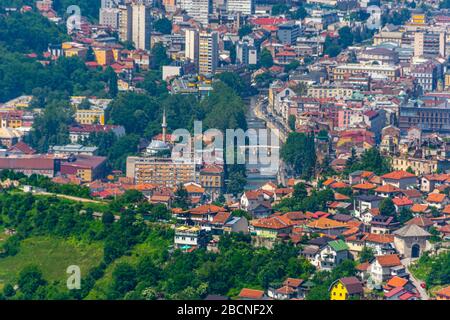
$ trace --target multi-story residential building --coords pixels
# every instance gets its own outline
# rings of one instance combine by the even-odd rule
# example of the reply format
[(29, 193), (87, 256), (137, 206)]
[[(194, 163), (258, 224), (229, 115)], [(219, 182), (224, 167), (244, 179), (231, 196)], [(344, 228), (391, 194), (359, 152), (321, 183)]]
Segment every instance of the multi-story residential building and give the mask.
[(411, 66), (411, 74), (417, 81), (417, 82), (422, 88), (424, 92), (431, 91), (435, 90), (438, 86), (438, 82), (441, 78), (437, 64), (432, 61), (428, 61), (421, 64)]
[(123, 5), (118, 6), (119, 12), (119, 40), (124, 41), (122, 42), (132, 41), (132, 8), (130, 3)]
[(86, 124), (81, 125), (77, 125), (69, 127), (69, 135), (71, 143), (75, 144), (80, 142), (83, 140), (88, 138), (92, 133), (107, 132), (112, 132), (118, 137), (125, 135), (125, 130), (123, 126), (113, 125)]
[(246, 37), (245, 37), (241, 40), (237, 41), (236, 46), (236, 63), (240, 64), (249, 65), (255, 65), (257, 62), (257, 50), (253, 43), (253, 39)]
[(232, 13), (240, 13), (246, 15), (250, 15), (254, 13), (254, 5), (255, 1), (253, 0), (227, 0), (226, 3), (226, 8), (227, 12)]
[(201, 169), (200, 172), (198, 181), (202, 186), (206, 192), (219, 194), (223, 190), (224, 184), (224, 172), (222, 167), (214, 165), (211, 165)]
[(181, 0), (179, 3), (179, 7), (187, 12), (187, 14), (203, 25), (207, 27), (209, 20), (209, 16), (212, 12), (212, 0)]
[(357, 54), (357, 58), (359, 62), (370, 62), (372, 63), (376, 61), (380, 64), (389, 64), (394, 65), (399, 62), (399, 53), (396, 51), (381, 47), (375, 47), (375, 48), (363, 50)]
[(174, 187), (181, 183), (194, 182), (196, 181), (196, 167), (194, 162), (175, 161), (170, 158), (148, 157), (143, 157), (131, 156), (127, 158), (126, 171), (126, 176), (134, 180), (136, 184), (144, 183), (148, 183), (160, 185), (168, 187)]
[(198, 67), (199, 59), (199, 34), (198, 30), (192, 29), (186, 29), (185, 32), (185, 58), (188, 59)]
[(199, 35), (199, 73), (204, 75), (207, 74), (211, 74), (215, 73), (218, 63), (218, 32), (212, 32), (211, 33), (205, 32), (201, 32)]
[(300, 34), (300, 29), (299, 25), (298, 25), (293, 22), (290, 22), (283, 24), (278, 27), (277, 35), (282, 44), (293, 45), (295, 45)]
[(29, 176), (33, 174), (37, 174), (42, 175), (49, 177), (54, 177), (55, 175), (60, 169), (61, 160), (48, 155), (35, 154), (37, 155), (11, 155), (0, 157), (0, 170), (11, 170), (16, 172), (20, 172), (24, 174)]
[(116, 30), (119, 29), (120, 21), (119, 16), (120, 18), (120, 9), (116, 8), (101, 8), (100, 10), (99, 17), (99, 21), (100, 25), (107, 26), (111, 27), (111, 28)]
[(446, 36), (445, 32), (416, 32), (414, 35), (414, 56), (418, 57), (432, 58), (438, 56), (446, 57)]
[(333, 76), (334, 80), (344, 80), (347, 74), (354, 75), (367, 74), (373, 77), (385, 77), (389, 80), (396, 80), (400, 75), (400, 68), (397, 66), (384, 65), (364, 64), (360, 64), (351, 63), (339, 65), (333, 69)]
[(175, 229), (174, 243), (174, 247), (178, 249), (186, 250), (198, 248), (202, 247), (206, 245), (206, 232), (197, 226), (192, 227), (186, 226), (180, 226)]
[(141, 3), (132, 3), (131, 7), (132, 9), (132, 35), (131, 39), (137, 49), (150, 50), (151, 23), (151, 19), (152, 19), (150, 7), (145, 4)]

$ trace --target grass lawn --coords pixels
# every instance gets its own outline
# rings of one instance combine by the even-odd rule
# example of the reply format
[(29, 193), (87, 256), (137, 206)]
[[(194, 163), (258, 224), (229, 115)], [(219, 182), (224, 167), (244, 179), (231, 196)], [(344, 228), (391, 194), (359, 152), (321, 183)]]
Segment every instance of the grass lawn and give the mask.
[(0, 291), (6, 283), (13, 283), (22, 269), (26, 266), (32, 264), (37, 265), (43, 273), (45, 279), (49, 281), (60, 281), (64, 286), (68, 276), (66, 272), (67, 267), (71, 265), (78, 265), (81, 270), (81, 277), (101, 261), (103, 254), (103, 247), (101, 243), (83, 243), (73, 239), (66, 240), (61, 238), (51, 237), (32, 237), (22, 241), (19, 253), (11, 257), (0, 258)]
[(134, 265), (137, 263), (138, 257), (143, 256), (150, 255), (155, 257), (162, 253), (172, 242), (164, 239), (160, 237), (155, 234), (153, 234), (148, 237), (146, 241), (142, 243), (135, 246), (132, 251), (131, 255), (121, 257), (108, 266), (105, 272), (105, 275), (97, 281), (94, 287), (86, 298), (88, 300), (101, 300), (107, 298), (107, 292), (112, 280), (112, 273), (115, 267), (119, 263), (128, 263)]

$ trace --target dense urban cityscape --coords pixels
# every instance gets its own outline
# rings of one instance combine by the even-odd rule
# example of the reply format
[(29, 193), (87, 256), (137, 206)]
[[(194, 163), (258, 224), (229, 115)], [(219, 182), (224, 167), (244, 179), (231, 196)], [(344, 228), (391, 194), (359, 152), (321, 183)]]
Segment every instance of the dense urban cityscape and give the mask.
[(450, 0), (0, 0), (0, 300), (246, 300), (439, 300), (450, 300)]

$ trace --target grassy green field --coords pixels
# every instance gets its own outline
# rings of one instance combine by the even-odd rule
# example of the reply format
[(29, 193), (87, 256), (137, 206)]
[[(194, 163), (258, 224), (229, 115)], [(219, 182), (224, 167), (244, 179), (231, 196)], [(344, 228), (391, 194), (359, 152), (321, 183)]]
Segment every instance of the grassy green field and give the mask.
[(113, 262), (106, 270), (104, 276), (97, 281), (94, 287), (86, 298), (88, 300), (99, 300), (106, 299), (108, 287), (111, 283), (112, 279), (112, 273), (114, 269), (117, 264), (125, 262), (134, 265), (136, 264), (138, 257), (143, 256), (149, 255), (153, 256), (157, 256), (163, 252), (171, 243), (171, 241), (167, 241), (155, 235), (150, 235), (146, 241), (134, 247), (131, 255), (121, 257)]
[(99, 263), (103, 256), (103, 248), (101, 243), (83, 243), (71, 238), (67, 240), (53, 237), (32, 237), (22, 241), (19, 253), (11, 257), (0, 258), (0, 291), (6, 283), (13, 283), (22, 269), (26, 266), (32, 264), (37, 265), (43, 273), (46, 280), (51, 281), (60, 281), (64, 285), (67, 278), (66, 270), (69, 265), (78, 265), (81, 270), (81, 276)]

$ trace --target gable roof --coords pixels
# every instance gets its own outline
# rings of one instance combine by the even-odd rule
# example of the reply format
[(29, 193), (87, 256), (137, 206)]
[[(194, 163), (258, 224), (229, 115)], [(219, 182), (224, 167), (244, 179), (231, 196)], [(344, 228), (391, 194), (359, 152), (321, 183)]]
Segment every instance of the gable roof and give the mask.
[(402, 170), (397, 170), (399, 171), (394, 171), (381, 176), (382, 179), (401, 180), (401, 179), (412, 178), (416, 177), (415, 175), (406, 171)]
[(414, 224), (424, 228), (427, 228), (433, 225), (434, 224), (432, 220), (426, 217), (420, 215), (420, 216), (415, 217), (407, 221), (405, 224), (408, 225)]
[(349, 295), (350, 294), (358, 294), (363, 293), (363, 286), (359, 279), (353, 276), (354, 277), (348, 277), (342, 278), (337, 281), (339, 281), (344, 285)]
[(387, 286), (394, 287), (404, 287), (408, 282), (408, 280), (407, 279), (396, 276), (393, 276), (386, 284)]
[(264, 295), (264, 292), (265, 291), (252, 289), (244, 288), (240, 291), (239, 296), (240, 298), (253, 299), (262, 299)]
[(325, 217), (322, 217), (318, 219), (311, 222), (307, 225), (309, 228), (322, 229), (326, 229), (341, 228), (346, 227), (348, 226), (344, 223), (339, 222)]
[(437, 193), (430, 193), (427, 198), (426, 200), (427, 202), (436, 203), (441, 203), (446, 199), (446, 195), (445, 194)]
[(402, 265), (400, 260), (397, 254), (389, 254), (391, 255), (376, 256), (375, 259), (382, 267), (393, 267), (397, 266)]
[(337, 252), (341, 251), (348, 250), (348, 246), (347, 245), (344, 241), (339, 239), (339, 240), (330, 241), (328, 244), (331, 248)]
[(198, 207), (194, 208), (188, 211), (192, 214), (199, 215), (201, 215), (209, 213), (215, 213), (228, 211), (225, 208), (211, 204), (205, 204)]

